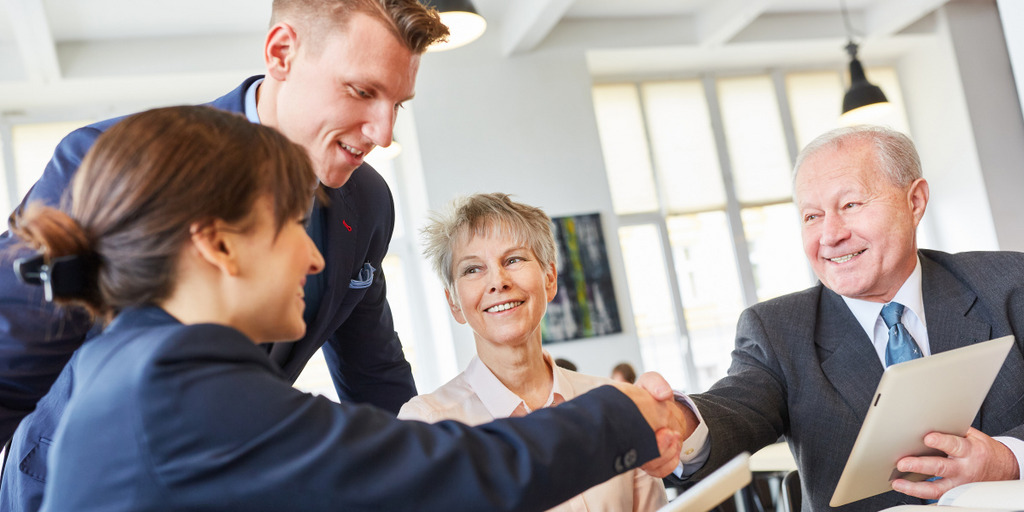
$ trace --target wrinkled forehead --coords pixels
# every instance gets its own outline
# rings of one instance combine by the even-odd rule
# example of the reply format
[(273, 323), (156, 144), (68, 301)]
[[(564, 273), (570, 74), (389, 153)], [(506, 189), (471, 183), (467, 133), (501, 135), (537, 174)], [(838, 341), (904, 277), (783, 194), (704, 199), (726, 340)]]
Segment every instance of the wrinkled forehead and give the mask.
[(845, 140), (826, 145), (807, 155), (802, 161), (794, 177), (794, 188), (824, 179), (847, 175), (857, 175), (861, 177), (873, 179), (885, 177), (874, 147), (869, 141)]
[(459, 228), (457, 236), (453, 239), (453, 247), (456, 248), (467, 245), (477, 238), (485, 238), (499, 240), (510, 240), (515, 243), (525, 243), (528, 237), (515, 226), (510, 223), (493, 218), (486, 217), (476, 219), (469, 223), (463, 225)]

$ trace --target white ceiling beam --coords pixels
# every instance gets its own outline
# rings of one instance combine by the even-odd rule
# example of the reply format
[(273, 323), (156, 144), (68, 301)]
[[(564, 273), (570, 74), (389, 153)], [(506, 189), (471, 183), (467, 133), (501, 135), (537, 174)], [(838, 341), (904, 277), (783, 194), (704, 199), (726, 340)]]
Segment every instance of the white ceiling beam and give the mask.
[(896, 33), (910, 25), (946, 3), (949, 0), (903, 0), (899, 1), (881, 1), (876, 3), (871, 7), (867, 9), (864, 15), (865, 24), (864, 31), (864, 39), (891, 35)]
[(524, 53), (530, 51), (543, 41), (562, 18), (571, 6), (574, 0), (518, 0), (510, 3), (503, 16), (502, 48), (505, 56)]
[(583, 50), (672, 46), (697, 46), (692, 16), (662, 16), (655, 18), (612, 18), (568, 19), (559, 24), (544, 41), (544, 46), (555, 48), (578, 48)]
[(725, 44), (767, 10), (772, 0), (720, 0), (715, 2), (708, 2), (709, 7), (699, 12), (696, 16), (695, 24), (700, 45), (705, 47), (720, 46)]
[(8, 13), (16, 45), (28, 78), (32, 82), (52, 83), (61, 80), (61, 73), (54, 40), (51, 32), (42, 0), (2, 0), (2, 4)]

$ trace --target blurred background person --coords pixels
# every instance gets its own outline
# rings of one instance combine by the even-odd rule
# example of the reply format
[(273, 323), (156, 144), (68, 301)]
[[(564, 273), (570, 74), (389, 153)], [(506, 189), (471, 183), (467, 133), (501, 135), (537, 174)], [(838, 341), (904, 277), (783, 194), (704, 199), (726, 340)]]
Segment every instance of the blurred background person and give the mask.
[(636, 373), (632, 365), (626, 362), (622, 362), (614, 367), (611, 374), (611, 379), (632, 384), (636, 381)]
[(572, 362), (566, 359), (562, 358), (555, 358), (555, 364), (560, 367), (572, 371), (578, 371), (577, 366)]

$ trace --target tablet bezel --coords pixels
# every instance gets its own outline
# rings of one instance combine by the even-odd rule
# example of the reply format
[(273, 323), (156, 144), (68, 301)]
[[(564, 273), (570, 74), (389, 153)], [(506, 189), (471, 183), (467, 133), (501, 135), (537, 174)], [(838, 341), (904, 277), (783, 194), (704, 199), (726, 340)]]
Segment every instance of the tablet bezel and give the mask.
[(872, 402), (830, 502), (830, 506), (836, 507), (891, 490), (891, 481), (899, 477), (919, 482), (929, 476), (903, 473), (896, 469), (896, 462), (904, 456), (922, 456), (938, 452), (923, 445), (923, 437), (930, 432), (943, 432), (963, 436), (972, 424), (1015, 339), (1010, 335), (891, 366), (883, 373)]

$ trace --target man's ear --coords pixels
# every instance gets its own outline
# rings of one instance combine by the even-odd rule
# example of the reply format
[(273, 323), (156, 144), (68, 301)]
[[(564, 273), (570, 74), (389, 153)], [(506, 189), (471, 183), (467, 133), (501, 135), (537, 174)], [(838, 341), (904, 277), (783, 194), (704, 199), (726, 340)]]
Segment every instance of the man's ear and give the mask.
[(239, 266), (237, 260), (237, 252), (229, 233), (222, 231), (223, 221), (217, 220), (211, 223), (193, 223), (190, 227), (191, 241), (200, 258), (229, 276), (237, 276), (239, 272)]
[(289, 73), (293, 62), (297, 55), (298, 45), (298, 37), (293, 27), (287, 23), (283, 22), (274, 25), (268, 32), (265, 43), (264, 56), (267, 73), (277, 81), (284, 81)]
[(929, 197), (929, 186), (927, 182), (924, 178), (919, 178), (912, 183), (908, 191), (907, 197), (915, 219), (915, 227), (919, 224), (923, 217)]
[(454, 318), (458, 323), (463, 324), (467, 323), (466, 319), (461, 309), (454, 301), (450, 293), (446, 288), (445, 295), (448, 302), (451, 313)]

